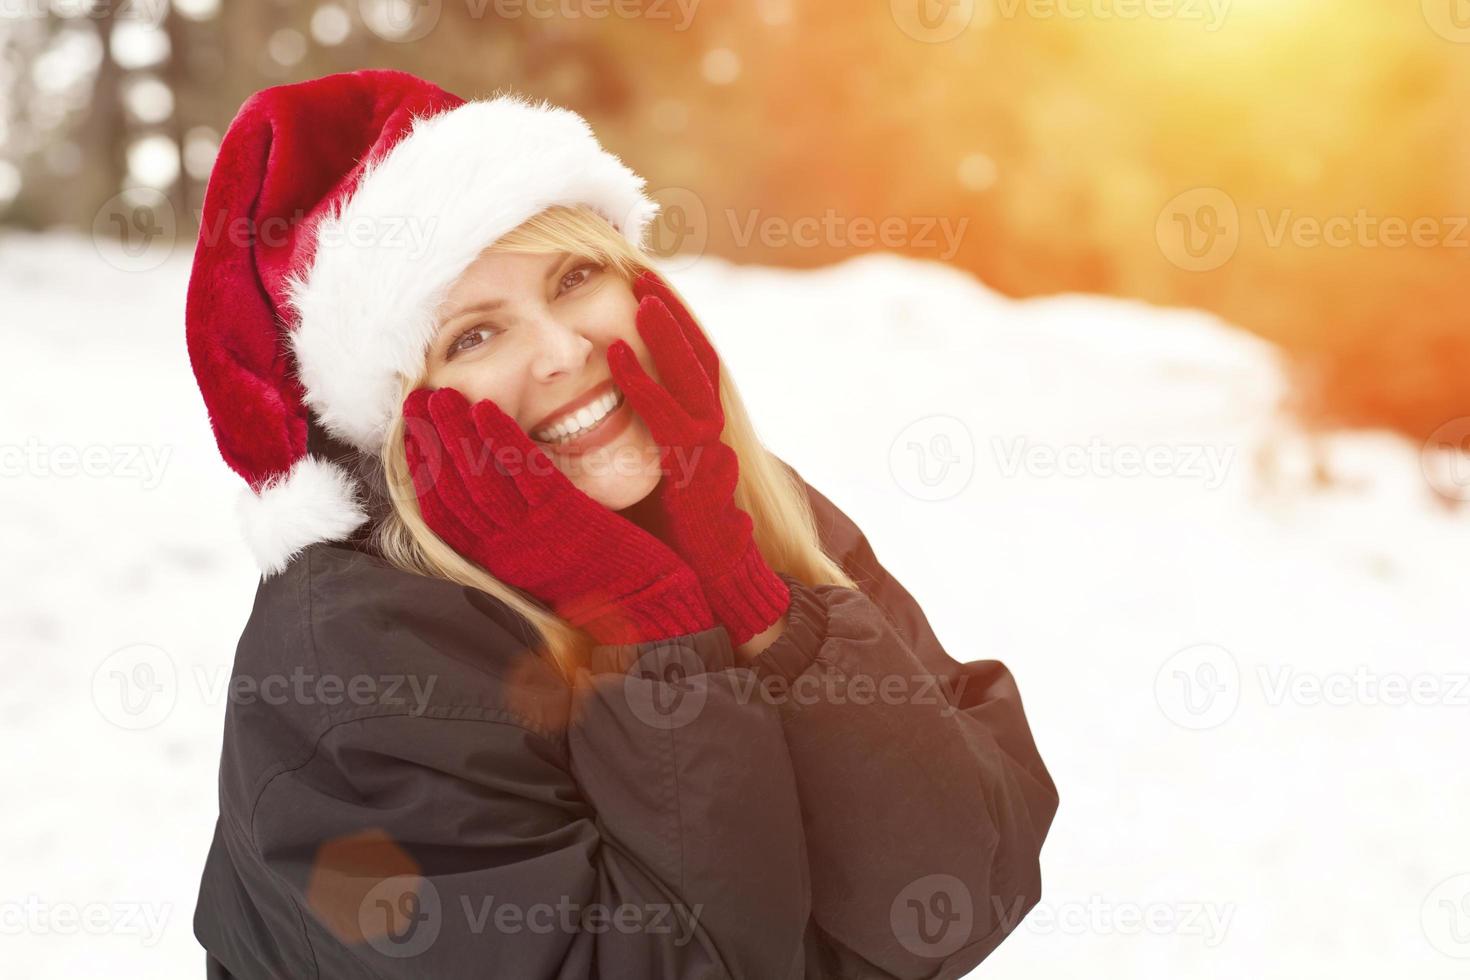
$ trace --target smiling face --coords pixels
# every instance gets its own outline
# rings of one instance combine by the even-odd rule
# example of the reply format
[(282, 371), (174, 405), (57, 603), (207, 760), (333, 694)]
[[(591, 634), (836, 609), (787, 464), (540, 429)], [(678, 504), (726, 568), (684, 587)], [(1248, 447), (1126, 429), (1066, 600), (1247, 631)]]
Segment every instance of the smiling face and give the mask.
[(612, 266), (565, 252), (538, 254), (486, 250), (449, 289), (438, 331), (428, 351), (424, 384), (431, 388), (454, 387), (472, 403), (489, 398), (520, 425), (574, 485), (610, 509), (623, 509), (643, 499), (660, 480), (660, 451), (645, 425), (613, 385), (605, 351), (618, 339), (627, 341), (653, 376), (657, 377), (636, 326), (637, 301), (627, 280)]

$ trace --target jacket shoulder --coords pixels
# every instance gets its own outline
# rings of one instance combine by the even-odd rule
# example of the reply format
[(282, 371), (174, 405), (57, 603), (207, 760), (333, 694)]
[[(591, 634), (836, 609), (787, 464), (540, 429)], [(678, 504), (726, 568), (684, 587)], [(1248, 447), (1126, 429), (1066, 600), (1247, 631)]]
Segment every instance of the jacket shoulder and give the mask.
[[(564, 712), (569, 688), (540, 650), (540, 640), (531, 624), (501, 601), (477, 589), (399, 569), (376, 556), (341, 546), (321, 544), (309, 548), (287, 571), (292, 580), (282, 583), (289, 614), (297, 619), (298, 661), (312, 664), (323, 678), (358, 684), (357, 694), (334, 701), (318, 700), (322, 722), (335, 723), (375, 713), (421, 713), (430, 708), (482, 709), (514, 715), (528, 728), (560, 729), (553, 721)], [(388, 697), (371, 681), (402, 679), (398, 699)], [(404, 688), (420, 694), (418, 700), (403, 699)], [(273, 638), (273, 630), (265, 628), (266, 640)]]
[(260, 581), (252, 611), (238, 643), (226, 707), (224, 757), (221, 791), (246, 805), (265, 778), (309, 759), (321, 737), (335, 727), (362, 719), (396, 715), (423, 720), (482, 720), (509, 723), (559, 743), (564, 739), (571, 692), (560, 674), (540, 651), (534, 629), (512, 609), (486, 593), (450, 582), (403, 571), (372, 555), (341, 546), (318, 543), (308, 548), (279, 574)]
[[(570, 801), (564, 756), (570, 692), (560, 675), (537, 651), (533, 630), (515, 611), (482, 591), (403, 571), (372, 555), (340, 545), (317, 544), (300, 553), (281, 573), (259, 582), (252, 612), (239, 640), (227, 703), (219, 778), (219, 822), (206, 861), (194, 918), (195, 936), (237, 976), (357, 976), (362, 967), (355, 956), (331, 944), (314, 917), (302, 914), (301, 896), (312, 894), (313, 870), (329, 844), (358, 861), (364, 827), (399, 819), (398, 839), (439, 832), (442, 841), (472, 823), (486, 825), (475, 812), (493, 799), (486, 785), (520, 785), (539, 798)], [(518, 808), (506, 797), (504, 824), (517, 825), (548, 809), (533, 801)]]

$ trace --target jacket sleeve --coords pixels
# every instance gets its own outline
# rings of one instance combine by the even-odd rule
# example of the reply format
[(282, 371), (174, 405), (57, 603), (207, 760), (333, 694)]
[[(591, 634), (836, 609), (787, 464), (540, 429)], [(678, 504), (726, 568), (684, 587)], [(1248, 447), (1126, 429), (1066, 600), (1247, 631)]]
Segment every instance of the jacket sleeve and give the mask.
[(811, 901), (796, 787), (776, 707), (749, 693), (752, 671), (737, 667), (725, 630), (716, 629), (637, 646), (596, 648), (572, 689), (566, 732), (537, 732), (507, 712), (467, 705), (431, 706), (420, 714), (376, 715), (338, 722), (322, 733), (309, 760), (270, 779), (250, 821), (254, 844), (270, 872), (294, 898), (320, 977), (447, 978), (799, 978)]
[(989, 955), (1040, 899), (1039, 853), (1059, 803), (1055, 786), (1035, 746), (1012, 674), (997, 660), (957, 663), (942, 648), (915, 600), (878, 562), (865, 536), (831, 502), (809, 487), (824, 531), (860, 589), (807, 585), (783, 573), (793, 595), (786, 632), (752, 664), (781, 711), (805, 822), (812, 888), (813, 918), (807, 951), (812, 972), (849, 977), (960, 977)]

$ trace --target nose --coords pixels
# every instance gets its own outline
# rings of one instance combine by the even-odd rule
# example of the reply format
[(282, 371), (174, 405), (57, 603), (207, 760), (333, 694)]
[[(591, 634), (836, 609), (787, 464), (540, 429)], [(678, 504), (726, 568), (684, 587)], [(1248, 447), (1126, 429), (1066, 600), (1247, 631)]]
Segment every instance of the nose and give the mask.
[(595, 345), (588, 337), (585, 331), (574, 324), (567, 323), (552, 314), (548, 313), (538, 318), (535, 327), (534, 349), (531, 365), (531, 376), (538, 381), (548, 380), (567, 373), (575, 373), (584, 368)]

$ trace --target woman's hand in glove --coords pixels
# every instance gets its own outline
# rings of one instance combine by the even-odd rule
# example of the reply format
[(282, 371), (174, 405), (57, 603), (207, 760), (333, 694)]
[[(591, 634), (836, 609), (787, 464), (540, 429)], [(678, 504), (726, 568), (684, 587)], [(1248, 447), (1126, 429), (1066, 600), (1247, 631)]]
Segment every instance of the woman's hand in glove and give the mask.
[(424, 522), (454, 549), (502, 581), (530, 595), (602, 644), (629, 644), (684, 635), (712, 628), (716, 623), (694, 571), (663, 542), (577, 489), (515, 421), (488, 399), (471, 406), (458, 389), (416, 390), (405, 399), (405, 452)]
[[(720, 440), (725, 421), (719, 395), (719, 361), (716, 353), (681, 302), (657, 275), (647, 270), (634, 282), (634, 293), (640, 300), (636, 325), (653, 358), (662, 384), (649, 377), (628, 342), (619, 339), (608, 348), (607, 359), (614, 379), (661, 448), (662, 481), (656, 489), (660, 532), (697, 573), (711, 607), (737, 647), (775, 623), (790, 606), (789, 590), (755, 547), (752, 518), (733, 501), (739, 475), (737, 454)], [(670, 466), (677, 456), (681, 466)]]

